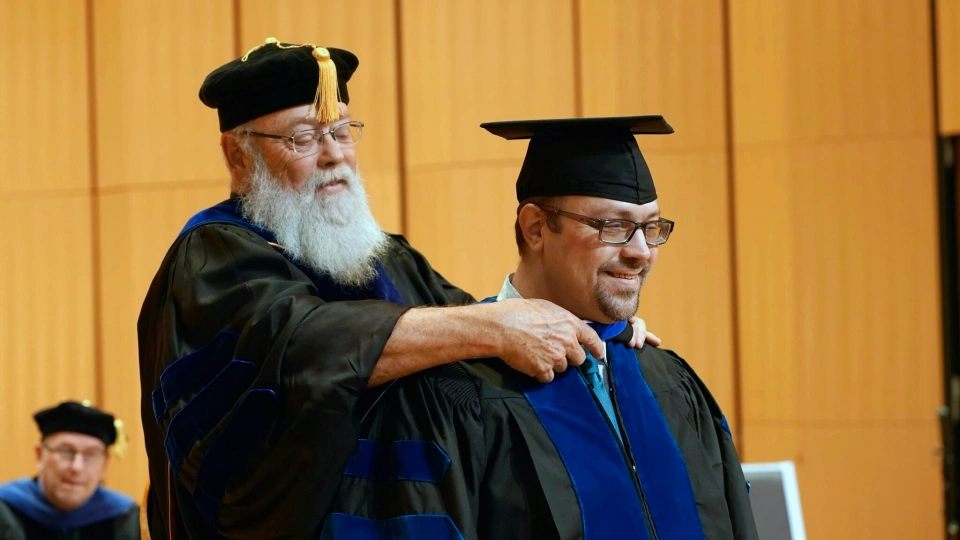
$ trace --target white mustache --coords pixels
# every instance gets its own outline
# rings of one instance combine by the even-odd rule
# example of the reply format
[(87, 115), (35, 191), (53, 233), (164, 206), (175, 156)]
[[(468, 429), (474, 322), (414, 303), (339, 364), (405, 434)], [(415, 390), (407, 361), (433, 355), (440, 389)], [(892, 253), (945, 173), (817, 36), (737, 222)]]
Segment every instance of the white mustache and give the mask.
[(314, 190), (318, 189), (340, 182), (344, 183), (348, 188), (352, 188), (356, 178), (356, 176), (347, 164), (343, 163), (331, 170), (316, 171), (306, 183), (307, 188)]

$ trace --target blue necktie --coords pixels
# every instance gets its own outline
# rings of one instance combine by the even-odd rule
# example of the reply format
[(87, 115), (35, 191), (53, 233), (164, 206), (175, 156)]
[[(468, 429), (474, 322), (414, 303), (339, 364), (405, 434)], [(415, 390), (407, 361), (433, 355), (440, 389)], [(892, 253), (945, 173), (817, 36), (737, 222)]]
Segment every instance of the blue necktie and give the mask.
[(599, 364), (598, 360), (586, 351), (586, 358), (584, 362), (581, 366), (582, 373), (588, 386), (600, 403), (604, 412), (614, 427), (617, 436), (620, 438), (620, 432), (612, 401), (606, 387), (603, 382), (599, 372)]

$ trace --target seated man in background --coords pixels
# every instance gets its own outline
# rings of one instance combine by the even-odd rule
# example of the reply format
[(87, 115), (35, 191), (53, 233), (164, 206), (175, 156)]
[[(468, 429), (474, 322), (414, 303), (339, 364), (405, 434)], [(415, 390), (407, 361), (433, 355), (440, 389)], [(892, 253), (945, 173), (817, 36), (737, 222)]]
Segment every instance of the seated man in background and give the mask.
[(432, 369), (397, 382), (380, 397), (361, 425), (361, 443), (347, 465), (332, 511), (325, 520), (322, 538), (518, 538), (757, 539), (746, 485), (728, 424), (714, 399), (689, 365), (675, 353), (650, 347), (635, 350), (625, 345), (632, 332), (626, 322), (637, 312), (641, 287), (675, 224), (661, 217), (654, 183), (633, 134), (666, 134), (674, 131), (660, 116), (593, 119), (572, 119), (484, 124), (485, 129), (508, 139), (532, 139), (517, 184), (519, 205), (516, 233), (521, 259), (516, 272), (508, 276), (494, 302), (517, 298), (549, 300), (588, 321), (605, 343), (605, 358), (587, 357), (583, 364), (558, 374), (548, 386), (513, 370), (496, 358), (465, 361)]
[[(80, 539), (140, 539), (139, 508), (129, 497), (101, 486), (109, 459), (108, 450), (118, 439), (119, 422), (111, 415), (81, 403), (66, 401), (55, 407), (40, 411), (33, 416), (43, 437), (36, 447), (38, 475), (33, 478), (24, 478), (0, 485), (0, 538), (5, 540)], [(127, 442), (121, 438), (120, 444)]]

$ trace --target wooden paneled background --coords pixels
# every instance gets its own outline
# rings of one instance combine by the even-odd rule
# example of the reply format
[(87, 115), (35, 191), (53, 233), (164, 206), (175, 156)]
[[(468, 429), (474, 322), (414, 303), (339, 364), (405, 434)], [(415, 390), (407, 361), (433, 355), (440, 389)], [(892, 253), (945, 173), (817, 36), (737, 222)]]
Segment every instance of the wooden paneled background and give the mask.
[(935, 538), (942, 534), (938, 422), (933, 414), (942, 400), (940, 302), (930, 15), (928, 3), (897, 0), (776, 2), (739, 0), (730, 4), (731, 90), (740, 348), (742, 440), (749, 460), (795, 459), (811, 538)]
[(0, 284), (0, 481), (33, 472), (34, 411), (64, 398), (91, 399), (126, 420), (132, 438), (130, 456), (112, 461), (108, 484), (139, 498), (147, 475), (141, 429), (135, 323), (142, 298), (170, 242), (191, 213), (226, 197), (228, 178), (219, 154), (216, 114), (196, 98), (205, 74), (270, 36), (346, 48), (357, 53), (362, 64), (350, 84), (353, 116), (369, 126), (358, 152), (374, 210), (386, 230), (403, 232), (447, 278), (477, 295), (494, 294), (517, 260), (512, 230), (516, 204), (513, 187), (526, 144), (498, 139), (477, 128), (481, 121), (527, 118), (663, 113), (678, 133), (639, 139), (659, 184), (663, 212), (679, 224), (641, 298), (641, 313), (652, 329), (696, 367), (728, 414), (745, 461), (795, 460), (809, 538), (942, 538), (943, 510), (936, 411), (943, 398), (934, 136), (960, 132), (960, 0), (489, 0), (485, 2), (450, 0), (286, 0), (0, 0), (0, 197), (3, 257)]

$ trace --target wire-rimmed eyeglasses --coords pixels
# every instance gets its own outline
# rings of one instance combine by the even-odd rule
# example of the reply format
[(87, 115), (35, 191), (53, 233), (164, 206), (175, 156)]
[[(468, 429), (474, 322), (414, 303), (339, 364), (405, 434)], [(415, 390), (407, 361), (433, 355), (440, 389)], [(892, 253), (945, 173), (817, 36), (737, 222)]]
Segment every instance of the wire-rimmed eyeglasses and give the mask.
[(600, 242), (611, 244), (626, 244), (632, 239), (637, 230), (642, 229), (645, 241), (649, 246), (659, 246), (666, 242), (675, 226), (673, 221), (662, 218), (646, 222), (636, 222), (624, 219), (600, 219), (570, 212), (554, 207), (543, 205), (536, 205), (544, 210), (555, 213), (561, 216), (584, 224), (598, 230)]
[(303, 154), (310, 154), (318, 150), (324, 138), (329, 134), (340, 147), (350, 147), (355, 145), (362, 139), (364, 123), (359, 121), (350, 121), (333, 126), (327, 129), (309, 129), (298, 131), (292, 135), (288, 136), (251, 131), (246, 132), (248, 135), (279, 140), (284, 142), (285, 146), (294, 153)]

